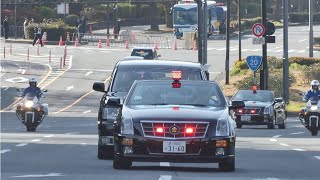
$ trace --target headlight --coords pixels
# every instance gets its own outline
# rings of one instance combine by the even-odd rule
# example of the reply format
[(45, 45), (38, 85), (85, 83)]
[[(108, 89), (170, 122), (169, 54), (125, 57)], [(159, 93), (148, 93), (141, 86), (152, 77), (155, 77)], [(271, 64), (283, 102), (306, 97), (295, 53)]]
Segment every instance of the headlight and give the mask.
[(312, 105), (310, 109), (313, 111), (316, 111), (318, 109), (317, 105), (313, 105), (313, 107)]
[(34, 105), (33, 101), (26, 101), (25, 106), (25, 107), (29, 108), (33, 106)]
[(134, 134), (133, 123), (132, 118), (124, 117), (123, 116), (121, 123), (121, 134), (129, 135), (133, 135)]
[(265, 107), (264, 110), (264, 114), (271, 114), (271, 107)]
[(223, 118), (220, 119), (220, 117), (217, 122), (216, 131), (216, 136), (229, 136), (229, 123), (227, 119)]
[(116, 120), (116, 116), (118, 112), (118, 108), (110, 108), (108, 107), (103, 109), (102, 119), (115, 120)]

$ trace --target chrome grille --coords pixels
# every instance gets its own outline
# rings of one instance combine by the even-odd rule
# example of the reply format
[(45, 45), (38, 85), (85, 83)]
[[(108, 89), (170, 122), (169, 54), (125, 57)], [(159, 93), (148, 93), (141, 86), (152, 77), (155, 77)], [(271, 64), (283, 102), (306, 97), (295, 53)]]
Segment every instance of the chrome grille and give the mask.
[[(181, 139), (200, 138), (204, 138), (206, 134), (208, 127), (209, 123), (207, 122), (188, 122), (186, 121), (182, 122), (162, 121), (141, 121), (141, 126), (143, 131), (144, 137), (160, 138), (173, 139)], [(189, 134), (185, 133), (186, 128), (188, 128), (191, 127), (195, 130), (194, 132)], [(180, 130), (179, 131), (178, 133), (174, 133), (170, 132), (170, 128), (173, 128), (171, 127), (176, 127)], [(162, 127), (164, 131), (163, 133), (158, 133), (156, 132), (156, 128), (160, 128), (158, 127)]]
[[(237, 110), (236, 114), (239, 115), (259, 115), (261, 110), (261, 108), (244, 108), (242, 113), (239, 113)], [(255, 110), (255, 113), (252, 113), (249, 111), (254, 110)]]

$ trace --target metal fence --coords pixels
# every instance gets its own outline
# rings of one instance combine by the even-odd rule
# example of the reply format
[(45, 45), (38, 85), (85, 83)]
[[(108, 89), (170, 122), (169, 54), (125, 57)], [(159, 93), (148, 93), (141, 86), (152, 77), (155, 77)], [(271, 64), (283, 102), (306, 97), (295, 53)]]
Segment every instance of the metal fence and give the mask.
[[(16, 31), (17, 38), (22, 38), (24, 37), (24, 33), (23, 26), (17, 26)], [(13, 37), (14, 39), (15, 35), (15, 27), (14, 25), (10, 25), (9, 28), (9, 34), (8, 36), (12, 38)], [(4, 29), (2, 25), (1, 28), (1, 36), (4, 37)]]

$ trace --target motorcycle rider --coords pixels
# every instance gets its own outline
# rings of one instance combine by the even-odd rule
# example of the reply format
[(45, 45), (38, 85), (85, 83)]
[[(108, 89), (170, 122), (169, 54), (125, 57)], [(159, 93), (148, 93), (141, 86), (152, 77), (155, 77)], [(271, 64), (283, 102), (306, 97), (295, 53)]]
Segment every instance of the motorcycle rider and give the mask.
[[(318, 80), (312, 80), (311, 83), (311, 89), (309, 90), (304, 94), (303, 101), (306, 102), (312, 97), (320, 96), (320, 92), (319, 88), (320, 84)], [(307, 123), (305, 119), (304, 118), (304, 114), (306, 110), (305, 106), (304, 108), (301, 109), (300, 118), (302, 118), (304, 121), (304, 123), (302, 124), (306, 125)]]

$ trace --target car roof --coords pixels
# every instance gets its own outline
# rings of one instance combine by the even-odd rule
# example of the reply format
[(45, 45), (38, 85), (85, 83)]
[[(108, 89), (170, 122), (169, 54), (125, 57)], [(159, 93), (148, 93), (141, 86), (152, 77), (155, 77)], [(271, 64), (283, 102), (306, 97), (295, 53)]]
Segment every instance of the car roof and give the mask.
[[(271, 90), (256, 90), (256, 92), (274, 92)], [(253, 92), (253, 90), (239, 90), (236, 92)]]
[(121, 59), (122, 60), (143, 60), (144, 58), (140, 56), (127, 56)]
[(137, 60), (123, 61), (119, 61), (118, 65), (123, 66), (121, 65), (127, 66), (140, 66), (151, 65), (168, 66), (177, 66), (199, 68), (201, 68), (201, 64), (197, 62), (180, 61), (178, 60), (160, 60), (152, 61), (144, 59), (142, 60)]
[(153, 47), (133, 47), (132, 50), (135, 49), (142, 49), (151, 50), (155, 50), (155, 48)]

